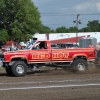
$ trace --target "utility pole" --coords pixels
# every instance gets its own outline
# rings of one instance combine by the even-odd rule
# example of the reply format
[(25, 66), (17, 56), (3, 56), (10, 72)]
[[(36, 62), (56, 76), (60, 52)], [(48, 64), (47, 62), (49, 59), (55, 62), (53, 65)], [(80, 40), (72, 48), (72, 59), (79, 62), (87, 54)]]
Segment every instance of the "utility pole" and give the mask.
[(76, 23), (76, 45), (78, 41), (78, 24), (81, 24), (83, 22), (80, 20), (78, 20), (78, 18), (80, 15), (81, 14), (77, 14), (77, 17), (75, 21), (72, 22)]

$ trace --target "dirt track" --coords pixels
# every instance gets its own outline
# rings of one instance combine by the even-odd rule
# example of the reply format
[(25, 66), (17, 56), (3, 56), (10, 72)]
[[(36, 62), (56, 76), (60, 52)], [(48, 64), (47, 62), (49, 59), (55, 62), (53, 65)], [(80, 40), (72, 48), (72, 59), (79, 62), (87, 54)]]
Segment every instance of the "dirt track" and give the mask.
[(4, 70), (1, 70), (0, 73), (0, 100), (100, 100), (100, 69), (91, 68), (88, 72), (81, 74), (79, 74), (72, 72), (59, 69), (59, 70), (48, 71), (40, 73), (29, 73), (24, 77), (10, 77), (6, 76), (6, 74)]

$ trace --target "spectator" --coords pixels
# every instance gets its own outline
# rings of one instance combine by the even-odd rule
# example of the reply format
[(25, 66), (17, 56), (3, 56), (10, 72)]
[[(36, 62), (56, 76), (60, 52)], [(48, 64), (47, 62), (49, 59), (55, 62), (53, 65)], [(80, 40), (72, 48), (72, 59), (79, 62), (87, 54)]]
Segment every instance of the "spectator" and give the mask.
[(0, 47), (0, 54), (4, 53), (3, 52), (2, 47)]
[(90, 42), (89, 48), (93, 48), (93, 44), (91, 43)]
[(3, 52), (1, 45), (0, 47), (0, 67), (4, 66), (3, 65), (3, 54), (2, 56)]
[(100, 50), (100, 46), (98, 45), (96, 45), (96, 49), (97, 51)]

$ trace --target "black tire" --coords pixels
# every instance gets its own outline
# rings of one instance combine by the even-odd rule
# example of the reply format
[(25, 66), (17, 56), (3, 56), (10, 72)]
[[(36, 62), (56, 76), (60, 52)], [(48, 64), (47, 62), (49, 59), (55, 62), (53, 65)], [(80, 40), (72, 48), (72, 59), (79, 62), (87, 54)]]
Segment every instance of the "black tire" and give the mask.
[(72, 69), (77, 72), (86, 72), (84, 71), (88, 70), (88, 64), (86, 60), (84, 59), (75, 59), (72, 65)]
[(6, 72), (8, 76), (12, 76), (13, 74), (11, 68), (11, 66), (8, 66), (4, 69), (6, 69)]
[(97, 53), (97, 58), (100, 58), (100, 50), (98, 50)]
[(16, 63), (15, 61), (11, 67), (13, 75), (17, 77), (25, 76), (27, 72), (27, 65), (23, 62), (25, 61), (16, 61)]
[(95, 60), (95, 64), (96, 68), (100, 68), (100, 63), (97, 62), (100, 62), (100, 57), (97, 57)]

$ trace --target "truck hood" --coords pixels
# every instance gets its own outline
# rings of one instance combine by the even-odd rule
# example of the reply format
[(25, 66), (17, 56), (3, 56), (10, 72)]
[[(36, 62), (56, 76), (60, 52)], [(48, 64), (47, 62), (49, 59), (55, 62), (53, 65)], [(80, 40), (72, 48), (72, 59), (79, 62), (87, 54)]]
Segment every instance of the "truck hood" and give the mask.
[(4, 51), (4, 55), (13, 54), (17, 54), (28, 53), (30, 51), (28, 50), (17, 50), (17, 51), (5, 52)]

